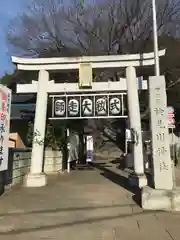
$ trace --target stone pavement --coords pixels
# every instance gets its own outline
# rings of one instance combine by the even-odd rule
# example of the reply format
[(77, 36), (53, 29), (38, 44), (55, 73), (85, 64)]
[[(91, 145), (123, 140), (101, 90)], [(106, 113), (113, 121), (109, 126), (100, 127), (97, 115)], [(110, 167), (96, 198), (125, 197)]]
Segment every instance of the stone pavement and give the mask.
[(136, 202), (134, 196), (136, 189), (129, 189), (125, 178), (109, 171), (103, 171), (103, 166), (101, 170), (94, 168), (90, 170), (73, 171), (69, 174), (65, 174), (49, 179), (48, 186), (41, 188), (36, 188), (28, 189), (24, 188), (16, 189), (6, 192), (0, 199), (0, 240), (33, 240), (41, 239), (84, 240), (128, 240), (130, 239), (147, 240), (151, 239), (156, 240), (165, 240), (180, 239), (180, 232), (179, 228), (180, 218), (180, 213), (151, 212), (143, 211)]

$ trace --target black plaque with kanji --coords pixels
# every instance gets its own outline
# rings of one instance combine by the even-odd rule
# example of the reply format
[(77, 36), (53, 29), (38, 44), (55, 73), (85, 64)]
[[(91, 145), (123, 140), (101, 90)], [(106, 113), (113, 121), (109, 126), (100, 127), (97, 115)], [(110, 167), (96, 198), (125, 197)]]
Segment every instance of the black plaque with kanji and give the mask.
[(81, 99), (81, 116), (84, 117), (93, 117), (95, 112), (94, 103), (94, 98), (95, 97), (91, 96), (86, 95), (88, 96), (82, 96)]
[(122, 118), (127, 117), (127, 94), (125, 93), (116, 93), (118, 94), (112, 93), (90, 94), (86, 94), (72, 95), (68, 95), (52, 96), (53, 101), (52, 118), (70, 119), (101, 118)]
[(81, 108), (80, 102), (80, 98), (79, 96), (75, 97), (77, 96), (68, 96), (67, 99), (67, 116), (70, 118), (76, 118), (80, 117), (80, 106)]
[(113, 96), (109, 96), (109, 116), (121, 116), (122, 114), (122, 102), (121, 95), (111, 95)]
[(96, 95), (95, 98), (95, 116), (99, 117), (108, 116), (108, 99), (106, 95)]
[(66, 97), (55, 97), (54, 100), (54, 116), (57, 117), (61, 118), (65, 118), (67, 113), (66, 101)]

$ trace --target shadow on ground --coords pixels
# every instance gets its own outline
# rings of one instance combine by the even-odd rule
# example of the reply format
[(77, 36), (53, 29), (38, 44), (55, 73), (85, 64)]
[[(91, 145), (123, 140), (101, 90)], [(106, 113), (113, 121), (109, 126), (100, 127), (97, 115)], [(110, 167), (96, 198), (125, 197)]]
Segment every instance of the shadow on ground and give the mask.
[(126, 163), (125, 158), (122, 154), (119, 158), (116, 158), (110, 162), (113, 164), (118, 164), (117, 168), (124, 170), (126, 167)]
[(100, 174), (105, 177), (105, 178), (122, 187), (130, 192), (132, 192), (134, 194), (133, 197), (132, 197), (136, 204), (139, 204), (137, 205), (141, 206), (141, 191), (138, 187), (130, 186), (128, 178), (121, 175), (109, 169), (107, 169), (107, 163), (105, 162), (103, 163), (93, 163), (93, 166), (101, 171), (101, 173)]
[(22, 212), (20, 211), (0, 213), (0, 217), (9, 216), (14, 216), (18, 215), (18, 216), (22, 215), (39, 214), (54, 213), (65, 212), (82, 211), (87, 211), (99, 209), (104, 209), (111, 208), (130, 207), (128, 206), (132, 207), (137, 205), (135, 204), (116, 204), (112, 205), (97, 206), (91, 207), (93, 206), (75, 207), (61, 208), (43, 209), (35, 210)]
[(94, 218), (89, 218), (77, 221), (68, 222), (49, 225), (43, 225), (35, 227), (27, 228), (23, 228), (13, 229), (6, 232), (0, 232), (0, 236), (7, 235), (15, 235), (24, 233), (28, 233), (42, 231), (46, 231), (55, 229), (59, 228), (58, 229), (67, 227), (71, 227), (77, 225), (82, 225), (91, 223), (97, 223), (103, 221), (108, 221), (118, 219), (126, 218), (134, 216), (148, 215), (154, 213), (153, 211), (146, 211), (146, 212), (122, 214), (120, 214), (113, 216), (98, 217)]

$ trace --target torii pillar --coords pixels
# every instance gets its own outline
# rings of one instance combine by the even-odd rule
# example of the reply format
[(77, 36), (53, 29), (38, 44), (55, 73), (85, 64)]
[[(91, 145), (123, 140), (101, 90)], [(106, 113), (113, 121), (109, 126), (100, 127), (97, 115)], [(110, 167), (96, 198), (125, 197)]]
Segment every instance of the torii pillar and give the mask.
[(147, 186), (147, 179), (144, 173), (144, 162), (143, 155), (142, 134), (141, 123), (140, 114), (140, 110), (138, 92), (137, 80), (135, 67), (130, 66), (126, 68), (127, 89), (128, 97), (129, 118), (130, 122), (130, 128), (134, 131), (136, 139), (135, 138), (135, 142), (133, 145), (133, 154), (132, 154), (134, 166), (134, 172), (129, 176), (130, 184), (133, 185), (137, 186), (140, 188)]
[(38, 87), (36, 104), (36, 108), (34, 124), (34, 129), (33, 144), (32, 151), (31, 164), (30, 171), (25, 178), (24, 182), (25, 186), (30, 187), (41, 187), (46, 185), (47, 181), (46, 176), (43, 171), (44, 146), (45, 132), (46, 125), (47, 105), (48, 96), (47, 93), (47, 89), (49, 78), (49, 74), (48, 72), (44, 70), (40, 70), (39, 72), (38, 83)]

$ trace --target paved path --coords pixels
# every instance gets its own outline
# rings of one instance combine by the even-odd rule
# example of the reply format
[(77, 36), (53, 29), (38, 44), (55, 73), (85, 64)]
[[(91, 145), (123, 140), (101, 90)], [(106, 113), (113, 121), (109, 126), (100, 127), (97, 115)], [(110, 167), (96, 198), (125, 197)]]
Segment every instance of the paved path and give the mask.
[(110, 173), (104, 173), (99, 170), (95, 169), (94, 170), (78, 171), (74, 171), (69, 174), (62, 175), (57, 178), (52, 178), (47, 187), (35, 189), (27, 189), (23, 188), (10, 191), (0, 198), (0, 240), (30, 240), (44, 239), (81, 240), (128, 240), (130, 239), (147, 240), (151, 239), (156, 240), (165, 240), (180, 239), (180, 232), (179, 228), (180, 220), (180, 214), (174, 213), (175, 214), (156, 212), (144, 212), (136, 203), (132, 198), (134, 194), (126, 189), (126, 180), (122, 177), (118, 178), (117, 176)]

